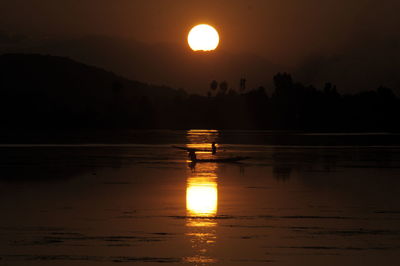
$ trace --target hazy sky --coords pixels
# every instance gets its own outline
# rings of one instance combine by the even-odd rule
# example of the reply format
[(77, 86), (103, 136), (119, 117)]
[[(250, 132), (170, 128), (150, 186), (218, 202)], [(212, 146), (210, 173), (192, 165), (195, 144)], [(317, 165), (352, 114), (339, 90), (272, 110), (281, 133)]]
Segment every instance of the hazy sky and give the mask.
[(373, 40), (399, 40), (400, 17), (399, 19), (400, 1), (395, 0), (230, 0), (57, 0), (0, 0), (0, 30), (8, 33), (35, 36), (67, 37), (91, 34), (111, 35), (129, 37), (148, 42), (185, 42), (187, 31), (196, 23), (209, 23), (216, 26), (220, 32), (222, 40), (221, 44), (224, 49), (236, 52), (243, 52), (262, 55), (276, 63), (292, 65), (309, 56), (334, 55), (358, 45), (364, 46)]

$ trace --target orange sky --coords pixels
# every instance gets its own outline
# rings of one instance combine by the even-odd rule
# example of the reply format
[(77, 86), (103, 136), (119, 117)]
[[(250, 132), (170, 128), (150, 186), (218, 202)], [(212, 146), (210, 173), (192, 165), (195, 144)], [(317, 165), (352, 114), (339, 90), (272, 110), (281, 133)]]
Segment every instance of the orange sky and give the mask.
[[(102, 67), (130, 78), (152, 83), (198, 90), (206, 86), (211, 78), (224, 79), (235, 85), (239, 76), (247, 77), (251, 86), (270, 86), (272, 75), (278, 71), (287, 71), (294, 74), (295, 79), (305, 83), (321, 86), (328, 81), (335, 83), (341, 91), (355, 91), (375, 88), (382, 85), (392, 87), (400, 92), (400, 78), (397, 72), (400, 67), (400, 18), (400, 1), (395, 0), (204, 0), (58, 0), (1, 0), (0, 5), (0, 51), (37, 52), (70, 57), (85, 63)], [(216, 27), (222, 37), (217, 53), (227, 67), (218, 66), (213, 75), (201, 75), (190, 70), (179, 70), (183, 61), (175, 60), (177, 56), (186, 56), (187, 35), (191, 27), (200, 23), (207, 23)], [(164, 61), (176, 64), (160, 66), (158, 71), (154, 70), (160, 60), (157, 56), (173, 58)], [(112, 38), (96, 45), (97, 36), (107, 36)], [(145, 43), (142, 50), (135, 50), (135, 40)], [(23, 46), (15, 42), (15, 34), (23, 38)], [(43, 47), (40, 49), (21, 50), (20, 47)], [(137, 61), (137, 68), (130, 66), (132, 61)], [(143, 70), (144, 65), (150, 66), (148, 70)], [(197, 77), (188, 76), (188, 71)], [(143, 57), (143, 52), (147, 52), (148, 56)], [(198, 67), (192, 62), (192, 68)]]
[(31, 35), (64, 36), (92, 34), (99, 34), (129, 37), (148, 42), (184, 42), (189, 28), (197, 23), (210, 23), (219, 28), (222, 39), (222, 48), (235, 52), (243, 52), (261, 55), (275, 62), (292, 65), (308, 56), (340, 53), (341, 49), (358, 42), (364, 42), (373, 36), (383, 36), (383, 38), (398, 38), (398, 28), (400, 24), (397, 12), (400, 8), (400, 2), (395, 0), (350, 0), (346, 1), (328, 0), (206, 0), (199, 1), (181, 0), (168, 1), (162, 0), (120, 0), (116, 1), (102, 0), (3, 0), (0, 4), (0, 30)]

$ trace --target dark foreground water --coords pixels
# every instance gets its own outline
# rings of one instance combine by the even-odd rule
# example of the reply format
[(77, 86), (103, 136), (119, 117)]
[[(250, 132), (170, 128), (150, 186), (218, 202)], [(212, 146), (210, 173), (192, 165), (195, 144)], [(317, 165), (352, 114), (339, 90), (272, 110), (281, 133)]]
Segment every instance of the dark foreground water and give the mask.
[[(0, 265), (181, 265), (371, 265), (400, 265), (400, 146), (388, 146), (388, 138), (395, 141), (399, 136), (378, 134), (370, 135), (317, 134), (289, 135), (284, 139), (276, 133), (258, 132), (181, 131), (177, 132), (155, 132), (131, 138), (130, 144), (0, 145)], [(170, 148), (175, 144), (207, 149), (215, 139), (220, 144), (217, 157), (250, 156), (250, 160), (235, 164), (203, 163), (188, 165), (186, 152)], [(197, 156), (210, 159), (212, 154), (204, 152)]]

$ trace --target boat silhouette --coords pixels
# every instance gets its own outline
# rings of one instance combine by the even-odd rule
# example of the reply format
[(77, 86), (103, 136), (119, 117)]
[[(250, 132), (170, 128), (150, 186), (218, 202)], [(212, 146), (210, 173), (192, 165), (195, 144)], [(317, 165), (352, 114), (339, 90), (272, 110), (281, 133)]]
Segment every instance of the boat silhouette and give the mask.
[(210, 159), (198, 159), (192, 160), (192, 162), (197, 163), (205, 163), (209, 162), (222, 163), (232, 163), (239, 162), (241, 161), (250, 159), (250, 157), (237, 156), (235, 157), (220, 158)]

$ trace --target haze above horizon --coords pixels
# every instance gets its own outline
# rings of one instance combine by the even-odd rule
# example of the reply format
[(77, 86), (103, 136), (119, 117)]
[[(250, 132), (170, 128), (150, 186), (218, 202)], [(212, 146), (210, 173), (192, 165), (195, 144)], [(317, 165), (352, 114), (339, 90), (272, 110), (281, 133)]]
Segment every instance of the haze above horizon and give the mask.
[[(83, 53), (80, 43), (73, 47), (65, 47), (70, 40), (89, 35), (112, 36), (116, 38), (133, 39), (153, 45), (160, 43), (170, 43), (178, 46), (185, 45), (188, 32), (193, 25), (204, 23), (218, 26), (223, 42), (219, 50), (239, 55), (246, 58), (254, 66), (248, 55), (253, 54), (282, 67), (279, 71), (293, 71), (300, 80), (306, 83), (322, 83), (326, 81), (337, 83), (339, 89), (359, 88), (371, 89), (381, 85), (399, 88), (400, 82), (395, 70), (400, 68), (400, 37), (398, 31), (400, 24), (397, 12), (400, 8), (400, 2), (394, 0), (378, 1), (353, 0), (344, 2), (328, 0), (322, 2), (314, 0), (302, 1), (289, 0), (285, 1), (242, 0), (232, 1), (225, 0), (215, 1), (189, 1), (177, 0), (172, 3), (163, 0), (135, 1), (122, 0), (115, 4), (105, 0), (62, 1), (6, 0), (0, 5), (0, 52), (7, 51), (23, 42), (32, 47), (41, 46), (40, 52), (58, 55), (67, 55), (90, 64), (94, 64), (146, 82), (164, 83), (173, 86), (185, 86), (161, 77), (153, 78), (151, 73), (146, 73), (137, 77), (124, 72), (127, 67), (116, 66), (122, 59), (116, 54), (120, 50), (126, 52), (122, 47), (129, 47), (129, 43), (117, 44), (109, 50), (110, 58), (116, 57), (115, 62), (104, 58), (92, 59), (89, 55), (85, 58), (76, 54)], [(265, 85), (265, 80), (270, 80), (271, 76), (268, 71), (264, 80), (256, 80), (252, 75), (255, 70), (239, 69), (241, 73), (256, 85)], [(229, 74), (217, 73), (215, 78), (223, 80), (238, 75), (229, 70)], [(142, 53), (133, 46), (131, 53)], [(237, 82), (241, 76), (228, 82)], [(163, 55), (169, 50), (160, 50)], [(50, 46), (46, 40), (52, 40)]]

